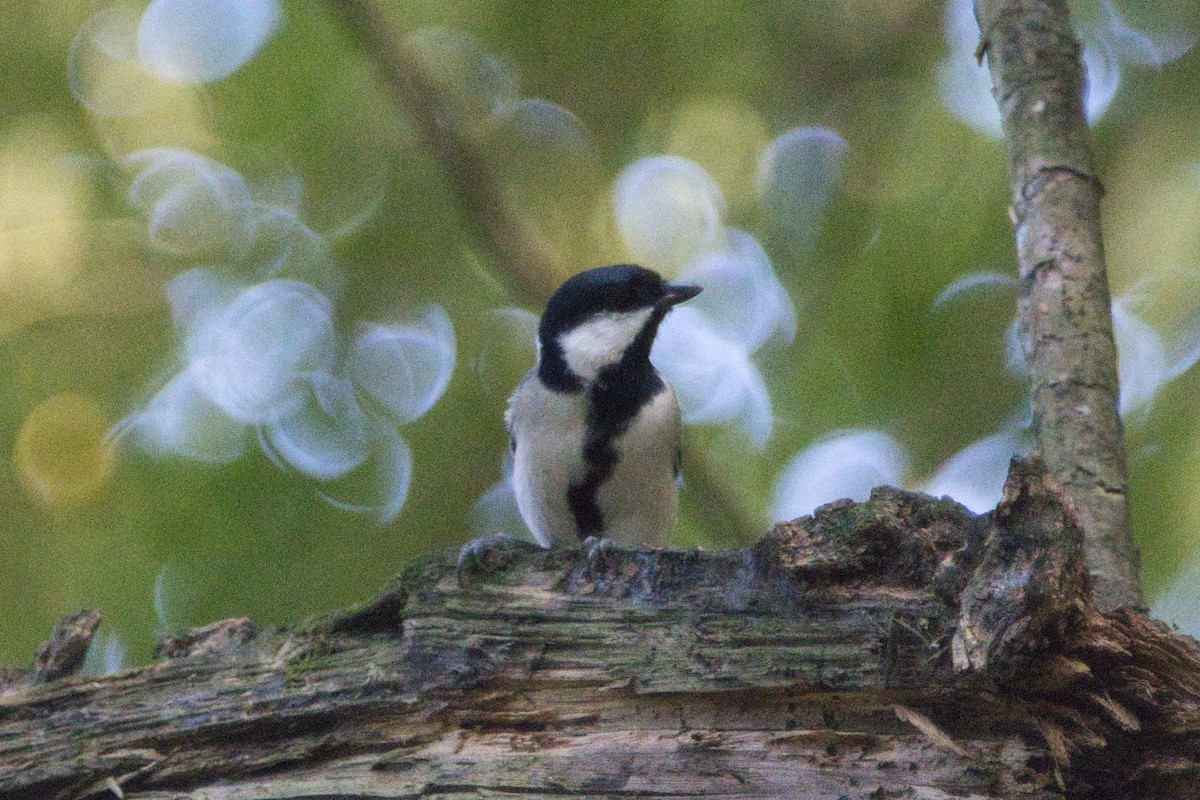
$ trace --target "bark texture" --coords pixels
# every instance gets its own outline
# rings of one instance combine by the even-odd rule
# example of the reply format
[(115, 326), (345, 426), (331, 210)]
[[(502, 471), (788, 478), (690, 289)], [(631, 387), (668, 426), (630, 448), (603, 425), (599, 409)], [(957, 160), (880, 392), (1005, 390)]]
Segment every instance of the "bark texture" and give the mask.
[(1101, 185), (1096, 174), (1089, 133), (1082, 109), (1079, 47), (1070, 24), (1065, 0), (976, 0), (976, 12), (982, 36), (979, 53), (987, 57), (1004, 126), (1013, 191), (1012, 212), (1020, 274), (1018, 306), (1025, 360), (1031, 381), (1033, 417), (1038, 446), (1051, 471), (1077, 509), (1082, 524), (1097, 608), (1104, 610), (1142, 604), (1137, 552), (1131, 535), (1122, 429), (1117, 407), (1118, 393), (1117, 366), (1100, 224)]
[(1087, 581), (1077, 520), (1038, 461), (1017, 465), (996, 512), (976, 517), (951, 501), (882, 488), (866, 503), (839, 502), (773, 530), (752, 548), (716, 553), (694, 551), (540, 550), (524, 543), (499, 542), (462, 568), (450, 552), (416, 561), (371, 602), (288, 630), (259, 631), (246, 620), (229, 620), (165, 640), (160, 664), (103, 678), (20, 679), (0, 690), (0, 796), (6, 800), (97, 798), (264, 800), (271, 798), (697, 797), (710, 798), (1191, 798), (1200, 748), (1200, 645), (1128, 610), (1102, 615), (1083, 602)]

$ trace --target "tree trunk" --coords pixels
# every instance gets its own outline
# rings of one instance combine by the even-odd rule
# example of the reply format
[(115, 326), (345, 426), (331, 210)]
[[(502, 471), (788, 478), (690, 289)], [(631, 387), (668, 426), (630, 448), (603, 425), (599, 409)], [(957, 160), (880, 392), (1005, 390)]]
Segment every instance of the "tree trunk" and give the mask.
[(483, 797), (928, 798), (1192, 798), (1200, 743), (1200, 645), (1128, 610), (1102, 615), (1088, 605), (1080, 526), (1039, 461), (1016, 463), (997, 511), (977, 517), (949, 500), (880, 488), (867, 503), (838, 502), (775, 529), (752, 548), (719, 553), (693, 551), (541, 550), (521, 542), (500, 542), (463, 568), (448, 551), (421, 558), (369, 604), (285, 630), (256, 631), (247, 621), (225, 621), (163, 642), (161, 663), (103, 678), (20, 679), (0, 691), (0, 797), (9, 800), (64, 798), (479, 798)]
[(1031, 406), (1038, 449), (1079, 513), (1096, 608), (1105, 610), (1142, 604), (1138, 554), (1132, 537), (1123, 435), (1118, 409), (1118, 373), (1100, 221), (1101, 184), (1096, 173), (1090, 135), (1083, 113), (1080, 50), (1070, 23), (1066, 0), (975, 0), (981, 34), (978, 54), (987, 58), (1003, 123), (1013, 192), (1011, 211), (1019, 265), (1018, 309), (1025, 363), (1031, 382)]

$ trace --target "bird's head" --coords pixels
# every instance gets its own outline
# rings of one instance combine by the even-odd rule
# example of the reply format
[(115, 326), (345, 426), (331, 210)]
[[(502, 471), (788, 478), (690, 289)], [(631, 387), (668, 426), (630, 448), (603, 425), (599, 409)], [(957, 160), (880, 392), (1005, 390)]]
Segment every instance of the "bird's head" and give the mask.
[(702, 290), (699, 286), (669, 284), (653, 271), (633, 265), (616, 265), (588, 270), (569, 278), (551, 297), (539, 325), (539, 375), (549, 387), (566, 391), (578, 391), (604, 367), (621, 362), (635, 366), (647, 361), (658, 326), (670, 308), (697, 295)]

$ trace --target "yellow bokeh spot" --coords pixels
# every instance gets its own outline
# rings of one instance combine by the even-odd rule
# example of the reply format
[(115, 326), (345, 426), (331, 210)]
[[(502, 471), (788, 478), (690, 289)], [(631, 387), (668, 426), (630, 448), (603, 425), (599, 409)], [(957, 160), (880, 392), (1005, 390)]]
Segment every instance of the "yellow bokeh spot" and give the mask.
[(24, 489), (35, 500), (51, 507), (76, 507), (94, 497), (106, 483), (112, 472), (114, 458), (105, 440), (109, 424), (105, 414), (93, 399), (77, 394), (65, 393), (50, 397), (34, 408), (25, 418), (17, 435), (13, 458)]
[(759, 159), (770, 138), (765, 123), (755, 110), (740, 100), (729, 98), (697, 98), (684, 103), (675, 110), (667, 137), (666, 152), (682, 156), (698, 163), (713, 177), (731, 205), (754, 198), (755, 178)]
[(72, 283), (80, 266), (81, 252), (78, 228), (86, 201), (85, 186), (77, 173), (63, 157), (70, 149), (58, 130), (48, 119), (32, 116), (21, 119), (0, 133), (0, 306), (5, 312), (0, 330), (7, 330), (54, 312), (70, 302)]
[(89, 115), (88, 120), (97, 138), (104, 143), (105, 149), (116, 160), (146, 148), (164, 146), (216, 155), (217, 141), (207, 122), (203, 90), (194, 87), (158, 82), (143, 88), (148, 98), (146, 108), (142, 113), (128, 117), (108, 117)]

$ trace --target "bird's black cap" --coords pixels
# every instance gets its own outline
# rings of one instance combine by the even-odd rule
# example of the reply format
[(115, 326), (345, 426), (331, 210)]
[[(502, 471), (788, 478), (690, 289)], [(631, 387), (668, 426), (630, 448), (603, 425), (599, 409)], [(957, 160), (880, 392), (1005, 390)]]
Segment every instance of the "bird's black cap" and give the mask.
[(697, 286), (667, 284), (656, 272), (636, 265), (622, 264), (591, 269), (580, 273), (565, 281), (549, 300), (539, 326), (539, 334), (544, 343), (573, 328), (595, 314), (610, 312), (624, 312), (660, 306), (664, 314), (669, 307), (697, 295), (702, 289)]

